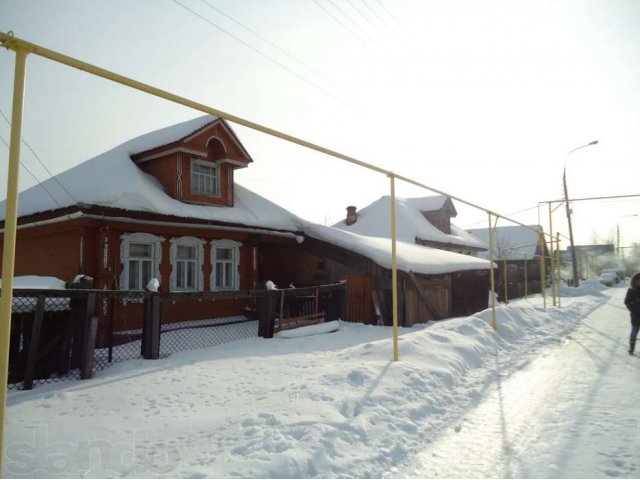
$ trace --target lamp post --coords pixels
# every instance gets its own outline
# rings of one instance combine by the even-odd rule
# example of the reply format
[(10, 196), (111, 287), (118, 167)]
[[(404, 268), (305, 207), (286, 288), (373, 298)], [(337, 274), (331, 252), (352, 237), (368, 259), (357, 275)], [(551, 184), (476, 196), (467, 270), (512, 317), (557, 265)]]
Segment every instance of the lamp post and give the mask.
[(633, 217), (637, 217), (638, 215), (637, 213), (635, 214), (624, 215), (620, 217), (616, 225), (617, 241), (617, 251), (619, 257), (620, 255), (620, 233), (619, 224), (622, 219), (622, 218)]
[(597, 139), (587, 144), (575, 148), (569, 151), (565, 159), (563, 170), (563, 184), (565, 201), (569, 232), (571, 253), (572, 257), (573, 279), (574, 287), (578, 287), (579, 285), (577, 261), (574, 240), (571, 218), (571, 209), (569, 203), (566, 175), (566, 164), (567, 160), (572, 153), (578, 150), (589, 146), (598, 144)]

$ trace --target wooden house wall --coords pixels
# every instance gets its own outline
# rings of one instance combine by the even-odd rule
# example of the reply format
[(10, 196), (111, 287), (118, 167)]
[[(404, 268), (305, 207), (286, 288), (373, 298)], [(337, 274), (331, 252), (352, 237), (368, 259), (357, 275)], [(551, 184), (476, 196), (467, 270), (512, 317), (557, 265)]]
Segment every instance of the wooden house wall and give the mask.
[(287, 248), (283, 248), (281, 245), (270, 243), (265, 243), (260, 245), (259, 272), (258, 277), (261, 284), (261, 288), (265, 288), (264, 283), (269, 280), (273, 282), (280, 288), (287, 288), (292, 282), (296, 286), (304, 286), (305, 280), (305, 265), (301, 260), (301, 254), (297, 248), (291, 245)]
[(149, 161), (139, 164), (138, 167), (145, 172), (155, 177), (163, 187), (166, 193), (173, 198), (180, 199), (177, 193), (177, 158), (179, 154), (174, 153)]
[[(508, 277), (513, 277), (512, 279), (518, 278), (519, 279), (524, 279), (525, 271), (525, 260), (507, 260), (506, 264), (509, 269), (508, 273)], [(526, 260), (526, 272), (528, 280), (540, 280), (540, 258), (534, 258)], [(500, 279), (504, 270), (504, 261), (500, 260), (495, 262), (498, 264), (497, 272)], [(550, 259), (546, 258), (545, 261), (545, 269), (547, 275), (550, 271)]]
[[(173, 198), (189, 202), (225, 206), (233, 206), (233, 190), (231, 186), (233, 182), (233, 168), (228, 163), (218, 164), (220, 178), (219, 182), (220, 191), (218, 196), (196, 194), (191, 192), (191, 167), (192, 155), (185, 153), (174, 153), (137, 165), (144, 171), (154, 176), (161, 184), (167, 193)], [(178, 164), (181, 168), (181, 194), (178, 196)], [(177, 162), (179, 156), (182, 162)]]
[(434, 277), (418, 276), (415, 277), (415, 282), (404, 280), (404, 320), (403, 325), (409, 327), (419, 323), (423, 323), (436, 318), (423, 300), (421, 295), (418, 291), (418, 288), (429, 300), (431, 305), (435, 310), (438, 319), (450, 317), (452, 308), (451, 281), (450, 275), (443, 275)]
[[(22, 229), (18, 230), (16, 241), (15, 264), (14, 271), (15, 276), (32, 275), (57, 277), (63, 280), (72, 280), (81, 270), (81, 249), (82, 229), (78, 221), (72, 221), (63, 226), (53, 225)], [(4, 238), (3, 233), (0, 244), (3, 248)]]
[(485, 309), (489, 307), (490, 273), (488, 270), (476, 270), (472, 271), (457, 272), (451, 275), (452, 283), (452, 316), (466, 316)]
[[(124, 267), (120, 253), (121, 236), (126, 233), (148, 233), (163, 237), (161, 262), (159, 266), (161, 290), (168, 291), (171, 271), (170, 252), (171, 238), (191, 235), (206, 241), (203, 251), (203, 269), (204, 291), (210, 291), (211, 261), (211, 241), (225, 239), (241, 241), (239, 269), (240, 289), (264, 288), (264, 281), (271, 279), (282, 279), (285, 286), (296, 281), (299, 268), (305, 262), (297, 262), (295, 255), (297, 244), (293, 238), (263, 236), (261, 241), (252, 240), (249, 233), (243, 232), (222, 231), (118, 222), (103, 222), (91, 219), (81, 219), (18, 230), (15, 276), (28, 275), (53, 276), (70, 282), (77, 274), (84, 274), (94, 278), (93, 288), (121, 290), (120, 280)], [(185, 301), (163, 305), (163, 321), (198, 320), (240, 315), (252, 315), (256, 308), (252, 300), (230, 300), (226, 299), (213, 302)], [(113, 307), (115, 330), (138, 329), (142, 324), (142, 304), (128, 301), (125, 305), (117, 302)]]
[[(161, 324), (176, 323), (186, 321), (204, 320), (243, 315), (256, 320), (257, 310), (255, 303), (251, 300), (241, 299), (232, 300), (226, 299), (225, 300), (205, 301), (192, 300), (192, 301), (165, 302), (161, 303)], [(143, 303), (139, 301), (130, 301), (125, 303), (118, 301), (112, 305), (113, 311), (113, 327), (115, 332), (141, 329), (143, 324)], [(106, 317), (111, 314), (107, 311)]]
[[(440, 275), (410, 275), (400, 271), (398, 277), (398, 316), (400, 325), (409, 326), (436, 318), (446, 318), (463, 311), (471, 313), (487, 308), (489, 274), (486, 270), (474, 271)], [(300, 246), (317, 258), (323, 258), (322, 262), (315, 264), (322, 266), (322, 271), (316, 271), (315, 278), (321, 277), (331, 282), (346, 280), (350, 283), (347, 290), (348, 302), (347, 309), (350, 321), (373, 323), (377, 322), (373, 298), (375, 297), (382, 315), (382, 322), (386, 325), (392, 325), (392, 304), (391, 271), (377, 265), (372, 261), (354, 252), (313, 239), (306, 239)], [(436, 312), (436, 316), (431, 312), (423, 300), (422, 295), (426, 296)]]

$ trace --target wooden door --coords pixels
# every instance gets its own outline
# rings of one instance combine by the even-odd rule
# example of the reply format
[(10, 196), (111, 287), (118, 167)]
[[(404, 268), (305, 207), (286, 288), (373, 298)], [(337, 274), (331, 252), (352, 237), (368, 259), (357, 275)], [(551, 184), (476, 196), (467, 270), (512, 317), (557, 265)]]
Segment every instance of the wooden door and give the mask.
[(345, 275), (341, 278), (347, 281), (347, 321), (369, 324), (376, 324), (376, 315), (372, 296), (375, 289), (375, 280), (373, 276), (357, 275)]

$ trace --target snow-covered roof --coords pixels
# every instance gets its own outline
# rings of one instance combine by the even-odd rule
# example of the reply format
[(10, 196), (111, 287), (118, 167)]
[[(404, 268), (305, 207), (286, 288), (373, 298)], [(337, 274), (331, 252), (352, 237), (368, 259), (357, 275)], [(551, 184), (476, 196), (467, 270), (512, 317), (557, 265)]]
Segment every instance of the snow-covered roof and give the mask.
[[(439, 274), (471, 270), (484, 270), (490, 268), (490, 262), (484, 259), (404, 242), (398, 241), (396, 245), (397, 255), (397, 268), (402, 271), (424, 274)], [(336, 245), (365, 256), (384, 268), (392, 269), (391, 240), (387, 238), (364, 236), (334, 228), (303, 221), (302, 230), (309, 236)]]
[[(518, 260), (531, 259), (536, 254), (539, 242), (539, 233), (543, 228), (538, 225), (534, 225), (526, 226), (513, 225), (509, 226), (496, 227), (494, 230), (494, 260)], [(474, 229), (467, 231), (488, 244), (489, 244), (489, 231), (486, 227), (485, 229)], [(488, 250), (479, 254), (481, 258), (488, 258), (489, 254)]]
[(140, 136), (124, 144), (129, 146), (127, 152), (130, 156), (142, 152), (169, 144), (184, 138), (219, 119), (211, 115), (205, 115), (181, 123), (160, 129)]
[[(446, 234), (431, 224), (422, 213), (441, 209), (447, 200), (447, 196), (432, 196), (430, 197), (404, 198), (396, 198), (396, 209), (397, 239), (410, 244), (415, 243), (416, 237), (424, 240), (480, 249), (488, 249), (487, 245), (455, 225), (451, 225), (451, 234)], [(383, 196), (368, 206), (358, 211), (357, 223), (347, 226), (345, 220), (333, 225), (337, 228), (357, 234), (390, 239), (391, 235), (390, 218), (390, 196)]]
[(442, 195), (434, 195), (436, 196), (420, 197), (414, 197), (403, 199), (407, 205), (413, 209), (417, 209), (418, 211), (425, 212), (437, 211), (443, 208), (449, 198), (449, 197)]
[[(391, 268), (391, 243), (389, 238), (373, 238), (305, 221), (283, 208), (239, 185), (234, 186), (234, 207), (222, 207), (188, 204), (170, 197), (154, 177), (145, 173), (131, 160), (130, 155), (178, 140), (216, 120), (215, 116), (205, 116), (140, 136), (68, 170), (20, 194), (19, 215), (23, 216), (57, 209), (82, 203), (131, 211), (148, 212), (192, 219), (200, 219), (295, 232), (302, 232), (306, 235), (332, 243), (363, 255), (385, 268)], [(415, 245), (413, 232), (411, 236), (401, 235), (399, 239), (408, 238), (408, 243), (397, 242), (398, 268), (403, 271), (427, 274), (438, 274), (456, 271), (489, 268), (489, 262), (477, 258)], [(422, 238), (451, 243), (482, 245), (478, 242), (471, 242), (467, 233), (456, 229), (456, 235), (443, 234), (424, 219), (412, 202), (399, 201), (401, 215), (400, 230), (407, 233), (408, 225), (421, 222), (408, 220), (417, 214), (424, 224), (419, 231)], [(387, 226), (388, 222), (380, 222), (376, 210), (382, 211), (387, 201), (384, 197), (369, 208), (366, 214), (360, 215), (363, 222), (368, 216)], [(419, 208), (425, 208), (428, 202), (438, 210), (437, 201), (424, 200)], [(0, 212), (4, 212), (4, 206), (0, 204)]]
[[(184, 203), (169, 196), (155, 178), (139, 169), (130, 158), (131, 154), (140, 152), (178, 140), (217, 120), (214, 116), (204, 116), (146, 134), (124, 143), (109, 151), (84, 162), (42, 183), (20, 193), (19, 204), (19, 217), (75, 205), (80, 203), (115, 208), (131, 211), (150, 212), (174, 216), (232, 223), (255, 227), (293, 231), (297, 230), (295, 215), (264, 198), (239, 185), (235, 185), (234, 206), (225, 208)], [(0, 219), (4, 219), (4, 201), (0, 206)]]

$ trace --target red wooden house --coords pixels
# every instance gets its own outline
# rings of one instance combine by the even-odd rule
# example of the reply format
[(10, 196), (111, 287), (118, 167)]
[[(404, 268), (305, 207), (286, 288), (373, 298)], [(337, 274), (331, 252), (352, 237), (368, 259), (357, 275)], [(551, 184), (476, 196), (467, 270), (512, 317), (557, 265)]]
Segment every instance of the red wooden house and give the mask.
[[(282, 282), (296, 280), (288, 275), (285, 253), (301, 239), (295, 216), (269, 201), (235, 184), (234, 171), (246, 167), (253, 161), (225, 120), (206, 116), (141, 136), (77, 166), (40, 185), (31, 188), (20, 195), (15, 275), (52, 276), (67, 280), (81, 274), (93, 277), (95, 289), (144, 290), (151, 278), (158, 278), (162, 292), (229, 291), (254, 288), (269, 279)], [(220, 317), (236, 315), (243, 312), (245, 300), (217, 301), (215, 316)], [(211, 317), (211, 312), (195, 312), (190, 304), (192, 319)], [(116, 329), (137, 328), (141, 325), (116, 325)]]

